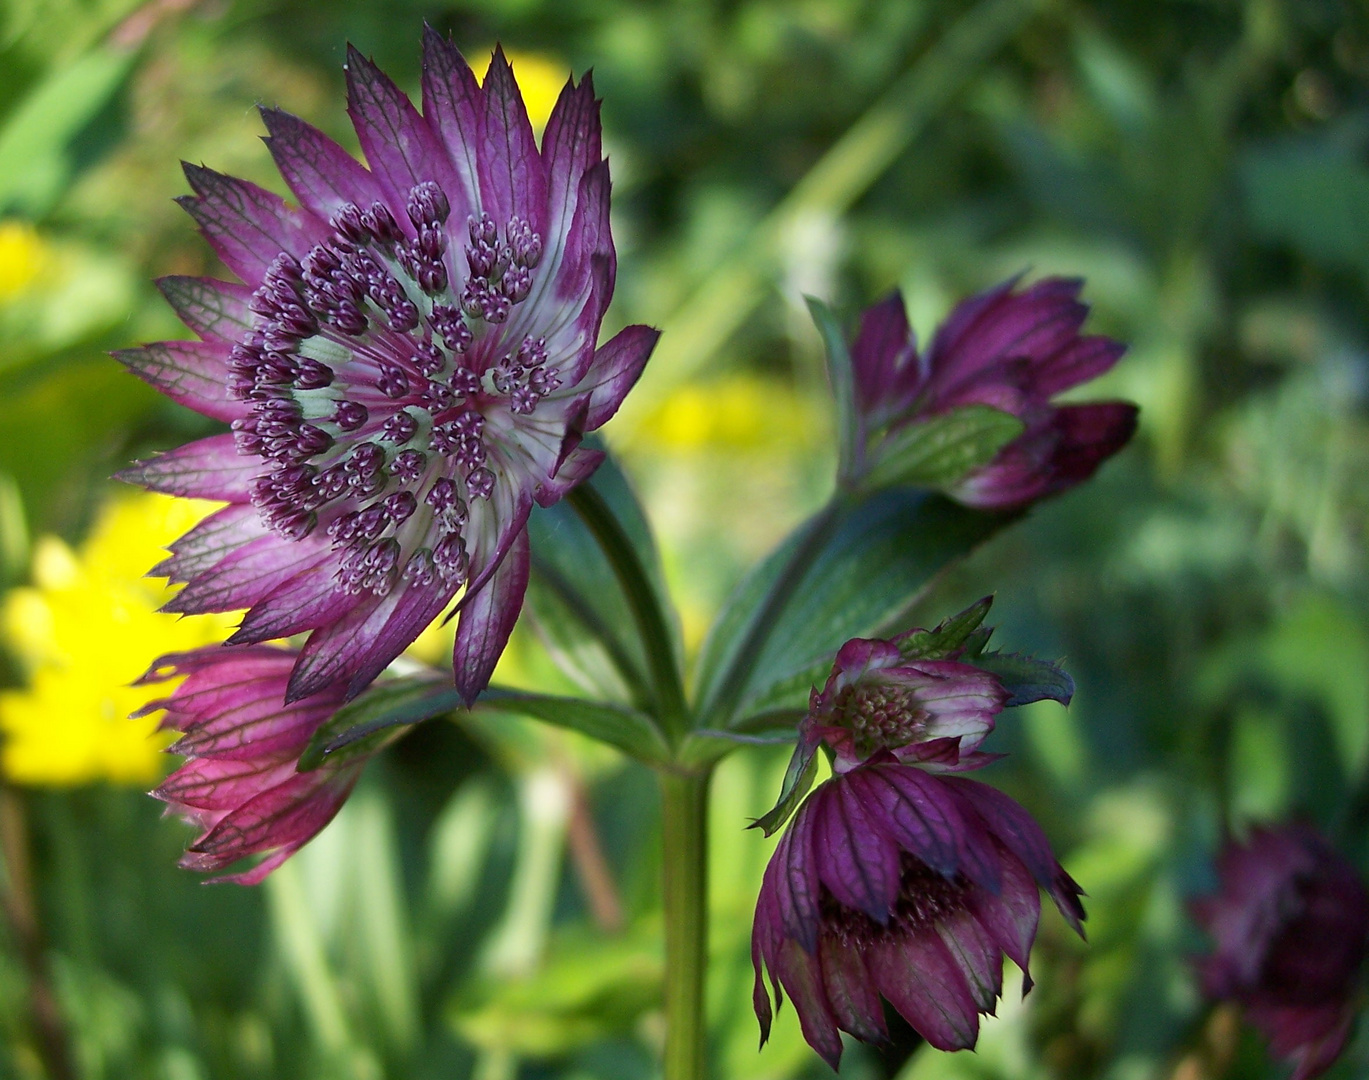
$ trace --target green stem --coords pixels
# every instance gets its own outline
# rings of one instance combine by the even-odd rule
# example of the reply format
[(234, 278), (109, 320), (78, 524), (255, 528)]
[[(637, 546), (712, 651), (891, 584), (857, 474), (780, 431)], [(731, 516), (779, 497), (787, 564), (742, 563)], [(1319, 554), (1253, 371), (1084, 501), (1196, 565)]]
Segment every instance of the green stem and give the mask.
[(707, 965), (707, 819), (710, 772), (684, 773), (661, 771), (664, 852), (664, 908), (666, 953), (665, 994), (666, 1035), (663, 1080), (701, 1080), (705, 1075), (705, 1041), (704, 988)]
[(606, 556), (625, 595), (642, 641), (659, 717), (669, 735), (678, 738), (685, 733), (688, 717), (681, 673), (674, 654), (671, 634), (655, 590), (631, 540), (603, 496), (590, 483), (575, 488), (568, 497), (570, 504), (590, 530)]

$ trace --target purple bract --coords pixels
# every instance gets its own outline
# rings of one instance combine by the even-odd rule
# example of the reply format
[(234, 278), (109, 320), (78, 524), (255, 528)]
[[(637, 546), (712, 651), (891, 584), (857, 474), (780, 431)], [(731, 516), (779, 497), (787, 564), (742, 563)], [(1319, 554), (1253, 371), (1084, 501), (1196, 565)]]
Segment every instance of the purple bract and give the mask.
[(1356, 1017), (1356, 989), (1369, 942), (1369, 894), (1352, 866), (1310, 828), (1296, 825), (1253, 829), (1245, 845), (1229, 840), (1217, 861), (1221, 892), (1192, 904), (1193, 915), (1214, 940), (1215, 952), (1199, 962), (1204, 993), (1213, 998), (1234, 1000), (1242, 1005), (1249, 1020), (1268, 1037), (1272, 1053), (1295, 1064), (1294, 1080), (1309, 1080), (1330, 1068), (1344, 1048)]
[(248, 645), (310, 631), (285, 695), (292, 702), (340, 684), (349, 698), (359, 692), (465, 588), (453, 662), (458, 686), (470, 701), (484, 687), (519, 613), (529, 570), (525, 524), (533, 503), (552, 504), (591, 473), (603, 456), (579, 441), (613, 415), (655, 346), (656, 331), (633, 325), (596, 350), (599, 327), (613, 290), (616, 263), (609, 225), (609, 170), (601, 152), (599, 109), (589, 77), (564, 88), (538, 147), (512, 71), (497, 49), (482, 87), (455, 47), (430, 30), (425, 34), (422, 116), (393, 82), (353, 49), (348, 61), (349, 112), (370, 167), (366, 169), (323, 134), (287, 113), (263, 108), (270, 149), (299, 208), (247, 182), (187, 164), (193, 196), (180, 200), (241, 285), (201, 278), (163, 278), (160, 287), (199, 342), (166, 342), (119, 354), (124, 363), (175, 400), (232, 425), (232, 432), (192, 443), (125, 471), (123, 478), (163, 492), (230, 503), (178, 541), (156, 572), (187, 585), (166, 608), (185, 613), (249, 609), (232, 643)]
[(139, 681), (140, 686), (185, 677), (169, 697), (151, 702), (135, 715), (166, 710), (161, 727), (183, 733), (169, 751), (188, 759), (152, 793), (201, 830), (180, 861), (182, 868), (210, 872), (223, 870), (244, 857), (265, 853), (267, 857), (245, 872), (215, 879), (256, 885), (333, 819), (354, 786), (367, 757), (361, 755), (330, 761), (310, 772), (297, 772), (298, 759), (316, 731), (342, 705), (342, 687), (334, 687), (293, 705), (283, 701), (297, 653), (267, 646), (228, 648), (214, 646), (160, 658)]
[(1069, 488), (1091, 476), (1098, 466), (1127, 443), (1136, 429), (1136, 406), (1123, 402), (1054, 405), (1051, 397), (1110, 370), (1126, 347), (1108, 337), (1079, 335), (1089, 308), (1077, 300), (1082, 281), (1050, 277), (1018, 292), (1015, 278), (959, 304), (934, 335), (930, 348), (920, 355), (909, 325), (902, 296), (896, 292), (866, 311), (851, 350), (858, 408), (866, 440), (963, 406), (985, 405), (1013, 415), (1025, 423), (1025, 431), (985, 466), (966, 476), (951, 494), (966, 504), (989, 509), (1014, 509)]

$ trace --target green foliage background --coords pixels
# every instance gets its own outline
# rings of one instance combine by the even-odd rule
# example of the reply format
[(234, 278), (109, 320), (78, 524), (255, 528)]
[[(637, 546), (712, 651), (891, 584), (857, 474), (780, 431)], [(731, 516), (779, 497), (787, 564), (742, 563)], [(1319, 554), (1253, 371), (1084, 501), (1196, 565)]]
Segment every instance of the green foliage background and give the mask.
[[(1184, 901), (1213, 885), (1208, 861), (1224, 824), (1299, 815), (1325, 828), (1364, 869), (1369, 808), (1369, 613), (1364, 537), (1369, 506), (1369, 166), (1369, 10), (1349, 0), (479, 0), (447, 6), (400, 0), (5, 0), (0, 9), (0, 215), (36, 223), (63, 260), (62, 286), (0, 311), (0, 512), (7, 583), (24, 580), (27, 534), (81, 536), (115, 469), (139, 452), (208, 430), (120, 370), (104, 351), (178, 332), (148, 279), (162, 273), (214, 273), (213, 257), (175, 206), (181, 157), (277, 187), (252, 104), (281, 104), (350, 145), (340, 67), (348, 39), (413, 90), (422, 20), (450, 32), (473, 59), (496, 40), (596, 73), (613, 164), (620, 277), (610, 322), (662, 325), (666, 338), (610, 436), (655, 518), (672, 584), (701, 621), (751, 562), (826, 494), (833, 454), (818, 342), (801, 295), (820, 295), (847, 315), (900, 284), (923, 336), (959, 297), (1021, 271), (1085, 275), (1093, 328), (1131, 342), (1131, 354), (1089, 396), (1131, 397), (1143, 406), (1141, 435), (1096, 481), (1038, 510), (941, 582), (919, 611), (928, 623), (992, 589), (1004, 647), (1064, 658), (1080, 689), (1070, 711), (1045, 702), (1004, 718), (992, 749), (1011, 753), (991, 777), (1035, 812), (1090, 899), (1087, 947), (1046, 914), (1025, 1006), (1009, 995), (976, 1056), (852, 1050), (843, 1075), (872, 1078), (1277, 1077), (1256, 1040), (1201, 1004), (1185, 958), (1202, 946)], [(81, 1078), (650, 1078), (659, 1037), (659, 863), (654, 786), (646, 771), (528, 723), (427, 724), (376, 763), (337, 823), (263, 889), (203, 888), (173, 865), (186, 832), (137, 791), (107, 788), (12, 793), (27, 830), (44, 956), (25, 958), (12, 924), (0, 935), (0, 1077), (46, 1075), (30, 1016), (35, 970), (46, 969)], [(828, 1071), (800, 1042), (789, 1008), (773, 1044), (757, 1056), (746, 944), (755, 887), (771, 845), (741, 827), (773, 802), (786, 755), (754, 750), (730, 758), (715, 782), (711, 1043), (718, 1078), (820, 1077)], [(589, 808), (625, 918), (596, 921), (565, 844), (577, 799)], [(1362, 1031), (1333, 1076), (1369, 1071), (1369, 1031)], [(517, 642), (529, 671), (551, 670), (532, 637)], [(678, 433), (681, 402), (694, 402), (698, 438)]]

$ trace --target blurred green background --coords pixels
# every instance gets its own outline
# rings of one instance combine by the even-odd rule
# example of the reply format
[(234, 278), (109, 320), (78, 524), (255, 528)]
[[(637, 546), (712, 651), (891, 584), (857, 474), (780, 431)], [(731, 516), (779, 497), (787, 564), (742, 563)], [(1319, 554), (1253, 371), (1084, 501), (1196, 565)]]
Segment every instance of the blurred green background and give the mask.
[[(958, 298), (1020, 271), (1085, 275), (1093, 328), (1131, 342), (1131, 353), (1089, 396), (1128, 396), (1143, 406), (1141, 435), (1096, 481), (1040, 508), (941, 582), (920, 612), (928, 623), (992, 589), (1003, 647), (1064, 657), (1080, 688), (1068, 712), (1047, 701), (1003, 718), (992, 748), (1012, 755), (988, 776), (1031, 808), (1090, 897), (1087, 947), (1046, 913), (1026, 1003), (1011, 990), (974, 1055), (852, 1049), (842, 1075), (863, 1078), (1248, 1078), (1283, 1075), (1227, 1011), (1202, 1006), (1185, 958), (1203, 946), (1183, 904), (1213, 884), (1208, 861), (1225, 824), (1298, 814), (1319, 824), (1364, 868), (1369, 817), (1369, 416), (1369, 81), (1369, 8), (1349, 0), (480, 0), (448, 6), (396, 0), (2, 0), (0, 8), (0, 570), (5, 588), (0, 811), (0, 1078), (647, 1079), (660, 1043), (659, 847), (653, 777), (608, 752), (527, 722), (429, 723), (376, 762), (334, 826), (260, 888), (204, 887), (173, 864), (189, 832), (142, 794), (166, 766), (126, 714), (142, 700), (125, 686), (158, 652), (216, 639), (226, 625), (150, 615), (159, 586), (138, 577), (195, 511), (122, 491), (104, 478), (132, 457), (212, 429), (124, 373), (105, 351), (180, 332), (149, 278), (219, 271), (178, 208), (180, 157), (279, 188), (253, 105), (287, 107), (355, 147), (345, 119), (341, 65), (349, 39), (415, 91), (422, 21), (452, 33), (479, 71), (500, 39), (538, 114), (569, 71), (595, 70), (613, 169), (620, 278), (608, 329), (640, 320), (666, 329), (643, 383), (607, 431), (653, 515), (692, 646), (739, 573), (826, 495), (833, 456), (819, 345), (801, 295), (824, 297), (847, 317), (898, 284), (923, 338)], [(718, 1080), (830, 1076), (799, 1038), (791, 1008), (758, 1056), (746, 949), (751, 908), (770, 844), (742, 827), (774, 799), (786, 752), (734, 754), (715, 781), (709, 1039)], [(520, 628), (499, 678), (546, 683), (556, 677), (533, 635)], [(1369, 1031), (1361, 1031), (1333, 1077), (1369, 1071)]]

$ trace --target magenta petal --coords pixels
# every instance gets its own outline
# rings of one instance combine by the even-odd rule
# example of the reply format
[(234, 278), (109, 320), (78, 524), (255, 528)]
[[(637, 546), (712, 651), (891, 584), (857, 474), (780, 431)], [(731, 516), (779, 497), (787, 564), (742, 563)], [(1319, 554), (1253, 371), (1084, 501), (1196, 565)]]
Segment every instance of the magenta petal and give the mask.
[(260, 113), (270, 135), (264, 141), (288, 186), (304, 208), (324, 222), (329, 221), (343, 206), (350, 204), (365, 208), (383, 198), (382, 190), (375, 178), (335, 141), (297, 117), (281, 110), (261, 107)]
[(530, 223), (535, 232), (546, 233), (547, 178), (522, 96), (501, 47), (496, 45), (483, 85), (485, 105), (482, 127), (483, 136), (478, 157), (482, 207), (499, 225), (515, 216)]
[(535, 493), (536, 502), (542, 506), (550, 506), (565, 496), (568, 492), (591, 476), (607, 456), (603, 451), (581, 446), (569, 454), (553, 478), (540, 486)]
[(880, 996), (862, 958), (862, 950), (844, 944), (826, 935), (819, 943), (819, 959), (825, 995), (840, 1028), (866, 1043), (883, 1044), (889, 1041)]
[(286, 780), (296, 772), (296, 760), (284, 757), (277, 765), (265, 765), (259, 760), (241, 760), (226, 758), (199, 758), (188, 761), (175, 771), (151, 794), (158, 799), (185, 807), (213, 811), (228, 811), (250, 798), (265, 787), (272, 787)]
[(245, 403), (229, 396), (227, 389), (229, 346), (216, 342), (168, 341), (150, 344), (141, 348), (115, 351), (113, 355), (136, 375), (177, 402), (209, 417), (227, 422), (247, 416), (249, 411)]
[(487, 685), (520, 612), (528, 580), (530, 563), (527, 533), (525, 529), (520, 531), (508, 553), (490, 579), (462, 609), (454, 643), (453, 663), (456, 686), (469, 706)]
[(585, 431), (594, 431), (615, 414), (629, 390), (635, 385), (660, 336), (660, 331), (643, 325), (632, 325), (625, 328), (597, 350), (580, 387), (591, 388), (588, 409), (583, 427)]
[(975, 1046), (979, 1027), (978, 1012), (963, 975), (938, 935), (928, 930), (909, 934), (895, 942), (881, 943), (867, 950), (865, 960), (880, 992), (894, 1007), (932, 1046), (942, 1050), (966, 1049)]
[(140, 461), (116, 474), (117, 479), (162, 493), (188, 497), (241, 503), (249, 501), (251, 480), (265, 470), (260, 459), (237, 454), (232, 433), (226, 433), (189, 443), (145, 461)]
[(915, 393), (920, 375), (915, 342), (908, 322), (902, 294), (898, 290), (864, 312), (856, 339), (851, 347), (851, 356), (860, 409), (864, 412), (893, 410), (911, 403), (911, 395)]
[(784, 933), (802, 946), (806, 952), (813, 953), (817, 949), (819, 922), (820, 883), (817, 872), (817, 854), (814, 849), (814, 823), (820, 811), (814, 801), (824, 796), (828, 788), (824, 786), (818, 788), (801, 807), (777, 847), (767, 868), (762, 888), (773, 890)]
[(327, 541), (310, 538), (300, 541), (289, 541), (272, 533), (237, 548), (211, 569), (199, 575), (163, 607), (164, 611), (191, 614), (234, 611), (251, 607), (297, 573), (306, 572), (328, 560), (331, 553)]
[(485, 108), (483, 95), (473, 72), (457, 48), (429, 26), (425, 26), (423, 40), (423, 110), (425, 119), (435, 131), (447, 152), (456, 178), (453, 189), (446, 191), (452, 206), (452, 222), (459, 228), (464, 228), (466, 219), (480, 212), (480, 181), (475, 149), (479, 145), (482, 119)]
[(149, 571), (147, 577), (167, 577), (171, 583), (183, 583), (211, 569), (234, 550), (269, 534), (251, 503), (234, 503), (208, 516), (188, 532), (167, 547), (172, 554)]
[(880, 825), (900, 847), (948, 878), (957, 871), (959, 862), (957, 836), (961, 826), (954, 804), (937, 786), (938, 781), (912, 767), (892, 765), (866, 767), (852, 771), (843, 779), (865, 806), (881, 810)]
[(877, 923), (887, 923), (900, 886), (900, 862), (898, 849), (863, 809), (859, 792), (839, 778), (826, 786), (820, 806), (815, 806), (813, 842), (824, 855), (818, 862), (818, 877), (835, 898), (846, 907), (862, 911)]
[(1002, 955), (997, 944), (972, 912), (961, 908), (938, 921), (937, 930), (949, 954), (955, 961), (965, 979), (976, 1008), (979, 1012), (992, 1015), (1002, 990)]
[(256, 286), (274, 259), (283, 251), (300, 259), (313, 244), (327, 238), (322, 225), (312, 218), (292, 212), (280, 197), (246, 181), (224, 175), (203, 167), (183, 163), (184, 172), (197, 196), (182, 196), (176, 200), (195, 218), (206, 238), (228, 267), (245, 282)]
[(201, 338), (231, 344), (252, 329), (252, 315), (249, 306), (252, 290), (249, 286), (206, 278), (173, 275), (157, 279), (156, 284), (183, 323)]
[(298, 757), (314, 732), (336, 709), (334, 702), (283, 708), (279, 695), (285, 690), (282, 684), (272, 697), (247, 700), (213, 715), (197, 725), (173, 745), (172, 752), (188, 757), (248, 759), (288, 754)]
[(358, 603), (358, 598), (349, 592), (337, 581), (334, 567), (327, 560), (297, 573), (257, 601), (246, 614), (235, 633), (228, 639), (228, 644), (243, 645), (278, 639), (313, 630), (339, 619)]
[(457, 180), (447, 155), (433, 130), (394, 83), (369, 60), (349, 44), (347, 66), (348, 110), (372, 173), (385, 194), (396, 220), (405, 231), (413, 231), (404, 210), (411, 190), (424, 181), (432, 181), (445, 191), (457, 186)]
[(803, 949), (796, 941), (786, 940), (768, 961), (791, 999), (798, 1014), (804, 1038), (835, 1071), (839, 1066), (843, 1049), (836, 1020), (824, 991), (818, 960)]
[[(543, 136), (542, 155), (548, 180), (548, 234), (560, 238), (569, 229), (575, 211), (582, 175), (602, 160), (602, 143), (599, 101), (595, 98), (592, 77), (587, 74), (577, 86), (571, 81), (563, 88), (549, 119)], [(554, 267), (559, 261), (559, 253), (550, 252), (549, 263)]]

